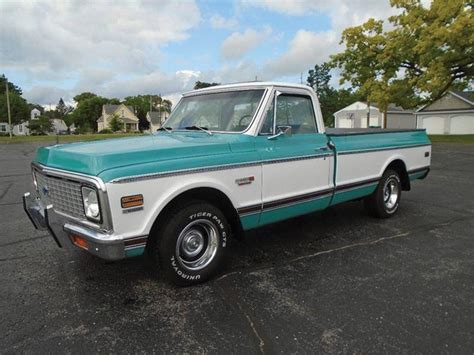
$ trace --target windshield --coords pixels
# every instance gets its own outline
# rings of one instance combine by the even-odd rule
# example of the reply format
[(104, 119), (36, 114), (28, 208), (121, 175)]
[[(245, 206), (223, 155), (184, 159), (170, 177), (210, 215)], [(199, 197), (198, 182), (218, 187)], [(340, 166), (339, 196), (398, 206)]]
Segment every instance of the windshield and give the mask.
[(213, 131), (232, 132), (240, 132), (245, 130), (251, 122), (260, 101), (265, 90), (261, 89), (259, 90), (251, 90), (215, 93), (204, 94), (195, 96), (184, 97), (180, 102), (164, 125), (168, 129), (176, 130), (193, 129), (201, 129)]

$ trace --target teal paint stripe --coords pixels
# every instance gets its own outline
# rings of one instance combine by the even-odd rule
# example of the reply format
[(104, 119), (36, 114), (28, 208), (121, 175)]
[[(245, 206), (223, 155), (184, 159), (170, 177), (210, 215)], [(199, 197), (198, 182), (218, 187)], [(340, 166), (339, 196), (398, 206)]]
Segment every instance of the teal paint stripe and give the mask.
[[(247, 224), (243, 229), (249, 229), (262, 226), (298, 216), (317, 211), (322, 210), (328, 207), (331, 196), (327, 196), (325, 197), (319, 198), (311, 201), (307, 201), (295, 204), (290, 206), (286, 206), (264, 211), (260, 215), (260, 219), (258, 223), (251, 224)], [(244, 225), (244, 221), (242, 221), (243, 226)], [(246, 220), (247, 223), (250, 220)], [(246, 218), (246, 216), (241, 219)], [(247, 226), (249, 228), (244, 228)]]
[(331, 203), (331, 205), (333, 205), (348, 201), (367, 196), (373, 193), (374, 192), (378, 184), (377, 182), (374, 183), (366, 186), (345, 191), (342, 191), (336, 192)]
[(240, 216), (241, 223), (244, 230), (249, 230), (255, 228), (259, 226), (260, 215), (260, 211), (256, 213), (248, 215)]
[(125, 256), (128, 257), (132, 257), (139, 256), (143, 254), (145, 250), (145, 246), (141, 247), (139, 247), (131, 249), (125, 250)]
[(409, 174), (409, 178), (411, 182), (412, 181), (417, 179), (425, 175), (426, 173), (426, 171), (422, 171), (420, 172)]
[(339, 136), (329, 136), (336, 146), (339, 153), (348, 152), (345, 154), (350, 154), (350, 152), (362, 151), (366, 150), (368, 152), (379, 149), (401, 149), (410, 148), (410, 146), (415, 146), (432, 145), (425, 131), (387, 132), (389, 131), (371, 134)]

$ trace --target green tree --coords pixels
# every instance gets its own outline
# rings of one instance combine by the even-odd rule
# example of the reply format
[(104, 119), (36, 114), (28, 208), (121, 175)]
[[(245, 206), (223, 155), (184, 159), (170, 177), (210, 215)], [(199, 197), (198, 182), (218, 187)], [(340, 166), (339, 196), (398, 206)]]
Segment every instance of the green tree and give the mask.
[(97, 131), (97, 119), (102, 115), (102, 105), (117, 101), (101, 97), (94, 94), (88, 93), (84, 93), (76, 96), (74, 99), (78, 98), (76, 109), (72, 113), (72, 122), (78, 127), (80, 127), (80, 132)]
[[(22, 94), (22, 89), (18, 86), (9, 81), (8, 83), (9, 93), (11, 94), (15, 94), (19, 96), (23, 95)], [(5, 83), (7, 80), (7, 79), (3, 73), (0, 77), (0, 91), (6, 92), (5, 91), (5, 87), (6, 87)]]
[[(30, 115), (30, 110), (27, 101), (21, 97), (22, 93), (21, 88), (14, 84), (8, 81), (8, 87), (10, 107), (11, 119), (12, 125), (14, 125), (28, 120)], [(6, 85), (7, 79), (3, 73), (0, 77), (0, 120), (7, 121), (8, 117), (8, 110), (6, 92)]]
[(31, 120), (29, 123), (29, 127), (30, 131), (32, 134), (45, 135), (51, 131), (52, 129), (52, 123), (48, 117), (43, 115), (38, 118), (39, 119)]
[(343, 30), (341, 43), (345, 44), (346, 50), (332, 57), (332, 64), (341, 69), (341, 82), (349, 82), (371, 101), (376, 101), (381, 109), (385, 111), (390, 101), (405, 107), (413, 107), (420, 103), (420, 96), (424, 97), (423, 101), (433, 101), (439, 98), (448, 90), (454, 87), (465, 88), (472, 81), (474, 72), (474, 30), (472, 14), (474, 4), (467, 0), (433, 0), (429, 8), (423, 6), (420, 0), (391, 0), (391, 6), (399, 9), (400, 13), (389, 18), (390, 28), (385, 31), (383, 22), (370, 19), (362, 25)]
[(133, 107), (135, 111), (135, 113), (139, 119), (139, 128), (144, 130), (149, 128), (149, 124), (146, 118), (147, 112), (151, 109), (154, 111), (159, 111), (161, 110), (169, 113), (171, 110), (171, 102), (168, 100), (163, 100), (160, 95), (138, 95), (136, 96), (131, 96), (127, 97), (122, 101), (125, 105)]
[(72, 107), (65, 104), (63, 99), (61, 97), (57, 105), (56, 106), (57, 118), (64, 119), (65, 115), (69, 112), (72, 111)]
[(360, 94), (347, 89), (340, 89), (338, 90), (332, 87), (329, 83), (331, 79), (331, 65), (328, 63), (323, 63), (320, 65), (315, 65), (314, 68), (308, 71), (307, 84), (312, 87), (315, 91), (317, 93), (325, 125), (329, 126), (333, 126), (334, 120), (334, 113), (352, 103), (361, 99)]
[[(30, 116), (30, 112), (29, 107), (25, 99), (18, 94), (9, 92), (10, 109), (12, 126), (14, 125), (28, 120)], [(8, 116), (7, 104), (7, 100), (6, 95), (4, 90), (0, 92), (0, 118), (6, 121)]]
[(68, 133), (70, 133), (71, 126), (74, 124), (74, 117), (70, 112), (63, 117), (63, 120), (65, 124), (67, 127)]
[(331, 78), (330, 72), (331, 68), (330, 64), (324, 63), (320, 65), (315, 65), (314, 68), (309, 70), (307, 80), (307, 84), (313, 88), (318, 95), (322, 93), (325, 90), (329, 89), (329, 82)]
[(113, 131), (111, 132), (115, 132), (123, 130), (123, 126), (124, 127), (122, 119), (116, 114), (114, 114), (111, 118), (109, 122), (109, 128)]
[(212, 82), (213, 83), (206, 82), (196, 81), (194, 87), (195, 91), (197, 89), (206, 88), (208, 87), (220, 85), (220, 83)]
[(97, 95), (93, 93), (89, 92), (84, 92), (75, 96), (74, 96), (73, 100), (78, 104), (83, 101), (87, 99), (94, 98), (92, 97), (97, 97)]

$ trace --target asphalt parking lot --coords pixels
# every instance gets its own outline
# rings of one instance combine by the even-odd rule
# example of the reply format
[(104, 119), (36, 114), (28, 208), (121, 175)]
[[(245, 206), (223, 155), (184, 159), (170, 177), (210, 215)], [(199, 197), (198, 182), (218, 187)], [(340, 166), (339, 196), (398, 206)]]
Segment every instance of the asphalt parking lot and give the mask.
[(377, 220), (366, 216), (360, 202), (353, 202), (248, 233), (242, 241), (233, 241), (227, 265), (218, 279), (197, 287), (178, 289), (168, 285), (143, 257), (110, 263), (94, 258), (80, 251), (69, 253), (58, 248), (47, 234), (35, 231), (22, 210), (21, 193), (32, 190), (29, 165), (37, 145), (33, 144), (0, 145), (0, 335), (0, 353), (116, 352), (125, 353), (149, 352), (250, 353), (472, 353), (474, 349), (474, 145), (439, 144), (434, 146), (432, 171), (426, 180), (414, 183), (412, 191), (403, 194), (400, 212), (391, 220)]

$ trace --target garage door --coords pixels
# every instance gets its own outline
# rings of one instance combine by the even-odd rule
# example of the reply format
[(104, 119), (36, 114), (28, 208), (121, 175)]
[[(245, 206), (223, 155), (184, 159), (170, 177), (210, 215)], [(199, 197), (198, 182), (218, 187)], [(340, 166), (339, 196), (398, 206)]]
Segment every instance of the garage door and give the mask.
[(425, 128), (426, 129), (428, 134), (444, 134), (444, 125), (445, 119), (444, 117), (434, 116), (430, 116), (428, 117), (423, 117), (422, 120), (422, 124), (421, 128)]
[(347, 118), (339, 118), (338, 121), (338, 128), (352, 128), (352, 120)]
[(451, 134), (474, 134), (474, 114), (470, 115), (464, 115), (454, 116), (451, 118), (450, 133)]

